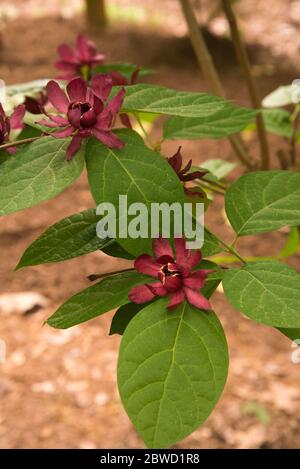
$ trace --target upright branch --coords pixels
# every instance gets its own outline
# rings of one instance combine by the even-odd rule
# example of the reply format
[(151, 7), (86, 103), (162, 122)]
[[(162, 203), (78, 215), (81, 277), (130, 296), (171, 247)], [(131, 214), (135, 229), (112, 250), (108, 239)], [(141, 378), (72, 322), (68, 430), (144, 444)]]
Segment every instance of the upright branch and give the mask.
[[(252, 104), (255, 109), (261, 109), (261, 103), (257, 91), (251, 69), (249, 58), (244, 44), (242, 40), (235, 15), (231, 4), (231, 0), (222, 0), (223, 9), (229, 24), (232, 39), (235, 49), (248, 89), (249, 94)], [(262, 113), (258, 113), (256, 118), (257, 130), (260, 145), (261, 161), (261, 169), (269, 169), (269, 150), (265, 128)]]
[[(212, 92), (217, 95), (224, 96), (225, 94), (221, 81), (205, 42), (204, 38), (190, 3), (190, 0), (179, 0), (183, 11), (188, 28), (191, 42), (199, 65), (203, 75)], [(246, 150), (243, 141), (239, 135), (229, 136), (228, 138), (238, 158), (243, 165), (249, 169), (252, 169), (252, 163)]]
[(86, 2), (86, 9), (87, 19), (89, 23), (90, 24), (99, 28), (103, 28), (107, 26), (107, 18), (105, 6), (105, 0), (85, 0)]

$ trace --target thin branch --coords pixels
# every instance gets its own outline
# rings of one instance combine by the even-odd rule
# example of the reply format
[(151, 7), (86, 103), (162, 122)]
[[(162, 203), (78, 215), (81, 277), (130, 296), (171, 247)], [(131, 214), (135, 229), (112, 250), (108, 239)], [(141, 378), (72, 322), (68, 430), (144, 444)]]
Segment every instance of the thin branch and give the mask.
[[(244, 44), (242, 40), (235, 15), (231, 4), (231, 0), (222, 0), (223, 9), (229, 24), (232, 39), (235, 49), (248, 89), (249, 94), (252, 104), (255, 109), (261, 109), (261, 103), (257, 91), (251, 69), (249, 58)], [(257, 132), (259, 137), (261, 158), (261, 165), (262, 169), (268, 169), (270, 163), (269, 150), (263, 117), (260, 112), (256, 117)]]
[(116, 275), (120, 273), (132, 271), (136, 270), (133, 268), (129, 268), (121, 270), (113, 271), (101, 274), (91, 274), (86, 278), (92, 282), (96, 280), (104, 278), (110, 276)]
[[(219, 76), (205, 42), (204, 38), (197, 21), (190, 3), (190, 0), (179, 0), (181, 5), (182, 9), (188, 28), (191, 42), (199, 65), (204, 77), (212, 92), (217, 95), (221, 96), (225, 95)], [(228, 138), (238, 158), (243, 165), (249, 169), (252, 169), (252, 163), (241, 139), (240, 135), (233, 135)]]
[(17, 146), (18, 145), (19, 145), (32, 142), (41, 138), (41, 136), (36, 136), (38, 137), (33, 137), (21, 140), (18, 140), (4, 144), (0, 145), (0, 150), (3, 149)]

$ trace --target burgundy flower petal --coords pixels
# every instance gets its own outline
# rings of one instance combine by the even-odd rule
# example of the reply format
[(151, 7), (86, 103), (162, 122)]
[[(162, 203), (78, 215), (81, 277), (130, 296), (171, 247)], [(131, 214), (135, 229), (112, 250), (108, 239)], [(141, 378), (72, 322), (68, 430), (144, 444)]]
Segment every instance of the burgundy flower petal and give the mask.
[(9, 155), (12, 155), (16, 153), (17, 149), (17, 147), (10, 147), (6, 149)]
[(140, 285), (142, 286), (137, 286), (132, 289), (129, 293), (128, 298), (133, 302), (138, 304), (142, 304), (152, 300), (155, 296), (153, 292), (145, 285)]
[(18, 129), (23, 127), (23, 118), (25, 114), (26, 110), (25, 105), (21, 104), (17, 106), (14, 111), (10, 117), (10, 125), (12, 129)]
[(96, 124), (97, 125), (93, 126), (99, 130), (108, 130), (110, 129), (112, 125), (113, 117), (111, 113), (107, 113), (109, 114), (102, 112), (104, 113), (102, 113), (98, 115)]
[(122, 124), (126, 127), (130, 129), (132, 129), (132, 127), (129, 116), (125, 113), (121, 113), (119, 116)]
[[(52, 121), (46, 119), (42, 119), (38, 121), (36, 121), (37, 124), (45, 126), (52, 128), (56, 128), (60, 126), (56, 123)], [(67, 123), (68, 125), (68, 122)]]
[(70, 124), (76, 128), (80, 128), (80, 126), (81, 112), (79, 108), (74, 108), (69, 110), (67, 115), (69, 120)]
[(168, 292), (165, 287), (160, 283), (162, 282), (159, 282), (151, 284), (146, 284), (146, 285), (151, 291), (155, 296), (159, 296), (162, 297), (167, 295), (168, 293)]
[(135, 84), (137, 82), (139, 73), (140, 73), (140, 69), (141, 68), (137, 67), (136, 68), (133, 72), (130, 79), (130, 84)]
[(180, 290), (171, 294), (171, 298), (168, 304), (167, 308), (169, 309), (173, 309), (180, 305), (184, 300), (185, 299), (184, 294), (182, 290)]
[(74, 128), (70, 126), (71, 127), (66, 128), (66, 129), (53, 132), (51, 132), (51, 136), (53, 136), (57, 138), (64, 138), (69, 136), (74, 132)]
[(114, 148), (119, 149), (123, 148), (124, 144), (124, 142), (111, 132), (109, 131), (100, 130), (94, 127), (93, 132), (93, 133), (97, 139), (101, 141), (102, 143), (110, 148)]
[(181, 289), (182, 285), (182, 281), (180, 276), (178, 275), (174, 276), (165, 276), (163, 285), (164, 285), (168, 292), (175, 292), (180, 289)]
[(95, 95), (93, 95), (93, 107), (97, 115), (101, 113), (103, 111), (104, 107), (103, 101)]
[(69, 103), (69, 102), (65, 93), (60, 87), (56, 81), (52, 80), (47, 83), (46, 87), (48, 98), (51, 104), (59, 111), (66, 114), (68, 109)]
[(114, 70), (110, 71), (110, 73), (112, 80), (113, 86), (122, 85), (127, 85), (128, 83), (127, 79), (120, 73), (118, 71)]
[(93, 76), (92, 81), (92, 89), (96, 96), (101, 99), (101, 100), (106, 101), (111, 91), (112, 87), (112, 79), (109, 75), (105, 74), (97, 74)]
[(184, 287), (184, 293), (186, 298), (188, 302), (197, 308), (205, 310), (210, 310), (212, 309), (210, 303), (207, 298), (204, 297), (201, 293), (196, 291), (189, 288)]
[(85, 127), (91, 127), (96, 124), (97, 119), (95, 111), (92, 109), (90, 109), (90, 110), (84, 113), (81, 117), (80, 121), (82, 126)]
[(68, 125), (68, 120), (65, 118), (61, 116), (57, 115), (51, 115), (47, 114), (48, 117), (55, 123), (59, 126), (64, 126)]
[(154, 239), (152, 245), (155, 259), (156, 258), (157, 259), (161, 257), (166, 255), (172, 258), (173, 260), (173, 253), (170, 241), (162, 237), (158, 238)]
[[(56, 61), (54, 64), (54, 65), (56, 69), (68, 72), (70, 73), (67, 75), (63, 75), (67, 77), (66, 79), (70, 79), (74, 78), (74, 73), (78, 72), (78, 68), (81, 66), (76, 63), (77, 62), (67, 62), (63, 61), (59, 60), (61, 61)], [(58, 78), (64, 79), (63, 76), (59, 76)]]
[(190, 181), (197, 179), (198, 179), (202, 178), (206, 173), (207, 175), (207, 171), (195, 171), (188, 174), (180, 176), (180, 179), (185, 182)]
[(94, 44), (86, 38), (83, 34), (79, 34), (76, 39), (76, 46), (77, 52), (80, 57), (83, 61), (88, 61), (90, 57), (90, 52), (92, 47), (93, 49), (94, 45)]
[(204, 287), (204, 284), (207, 277), (207, 273), (204, 271), (199, 270), (201, 271), (197, 271), (190, 274), (189, 277), (183, 279), (183, 285), (187, 287), (193, 289), (200, 289)]
[(117, 94), (117, 95), (112, 98), (108, 104), (105, 109), (106, 112), (110, 112), (113, 114), (117, 114), (122, 106), (126, 91), (123, 87)]
[(146, 275), (149, 275), (153, 277), (157, 278), (161, 267), (161, 265), (156, 262), (152, 257), (146, 254), (144, 254), (140, 256), (135, 260), (134, 266), (137, 271)]
[(86, 83), (84, 79), (80, 77), (77, 77), (70, 81), (67, 86), (67, 92), (71, 102), (84, 102), (86, 101), (87, 91), (87, 87)]
[(167, 264), (172, 263), (174, 262), (174, 258), (168, 255), (164, 255), (160, 257), (155, 260), (160, 264), (163, 265)]
[(201, 255), (201, 251), (199, 250), (192, 250), (186, 249), (186, 243), (184, 239), (182, 238), (175, 238), (174, 242), (175, 244), (176, 256), (176, 260), (177, 264), (181, 267), (190, 269), (194, 267), (200, 262), (202, 257)]
[(171, 157), (167, 159), (169, 164), (170, 164), (176, 173), (178, 174), (180, 171), (182, 164), (181, 146), (180, 146), (175, 154)]
[(68, 161), (72, 159), (75, 154), (79, 151), (81, 144), (82, 139), (79, 135), (75, 135), (72, 139), (67, 149), (66, 154), (66, 158)]
[(57, 49), (58, 54), (61, 58), (63, 61), (76, 63), (75, 56), (73, 51), (71, 47), (64, 43), (63, 43), (59, 45)]

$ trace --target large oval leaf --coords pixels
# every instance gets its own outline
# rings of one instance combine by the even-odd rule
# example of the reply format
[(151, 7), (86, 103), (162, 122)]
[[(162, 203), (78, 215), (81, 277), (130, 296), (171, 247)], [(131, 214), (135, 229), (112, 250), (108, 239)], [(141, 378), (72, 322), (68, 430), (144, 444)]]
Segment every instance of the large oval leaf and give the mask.
[(112, 240), (103, 240), (97, 237), (96, 232), (96, 225), (99, 219), (94, 209), (89, 209), (82, 212), (66, 217), (50, 227), (27, 248), (18, 264), (17, 268), (47, 263), (58, 262), (74, 258), (101, 249), (115, 242)]
[(233, 306), (252, 319), (260, 323), (277, 327), (288, 328), (300, 328), (300, 275), (293, 269), (287, 265), (276, 261), (258, 261), (246, 265), (240, 269), (228, 269), (225, 273), (223, 279), (223, 284), (224, 292), (228, 300)]
[(196, 429), (207, 417), (213, 409), (223, 390), (227, 375), (228, 357), (226, 340), (220, 323), (213, 312), (203, 312), (185, 303), (171, 313), (166, 311), (166, 301), (162, 299), (146, 307), (133, 318), (125, 330), (120, 349), (118, 368), (118, 382), (120, 394), (125, 408), (136, 429), (147, 445), (152, 448), (167, 447), (182, 439)]
[[(111, 203), (117, 210), (117, 226), (121, 217), (126, 221), (126, 211), (119, 211), (119, 195), (127, 196), (127, 206), (137, 202), (145, 205), (150, 215), (151, 211), (151, 203), (162, 203), (171, 204), (175, 202), (183, 203), (185, 199), (182, 185), (176, 174), (164, 158), (144, 145), (143, 141), (134, 131), (122, 130), (117, 134), (126, 144), (121, 150), (111, 149), (103, 145), (96, 139), (90, 140), (87, 146), (86, 153), (88, 176), (92, 194), (97, 204), (104, 203)], [(118, 242), (127, 251), (135, 255), (152, 251), (152, 240), (148, 238), (131, 239), (132, 238), (118, 238)]]
[(81, 323), (96, 317), (117, 307), (124, 304), (129, 303), (128, 294), (131, 289), (135, 286), (146, 282), (150, 278), (142, 275), (134, 272), (125, 272), (107, 277), (100, 282), (78, 293), (65, 302), (46, 322), (54, 328), (64, 329)]
[(15, 155), (3, 163), (0, 168), (0, 216), (29, 207), (53, 197), (61, 192), (73, 182), (82, 172), (84, 161), (84, 147), (76, 154), (72, 161), (68, 162), (65, 156), (67, 148), (70, 142), (70, 138), (66, 139), (58, 139), (48, 136), (39, 139), (18, 149)]
[(236, 233), (240, 236), (272, 231), (284, 226), (296, 226), (300, 224), (300, 173), (285, 171), (261, 171), (246, 174), (236, 181), (226, 193), (225, 198), (225, 207), (228, 218)]
[(164, 127), (164, 139), (195, 139), (208, 138), (219, 139), (241, 131), (254, 119), (257, 114), (257, 111), (249, 109), (236, 107), (228, 103), (223, 109), (215, 113), (201, 117), (183, 117), (172, 117), (165, 122)]
[[(214, 113), (228, 106), (232, 106), (230, 103), (222, 98), (205, 93), (193, 92), (187, 92), (179, 91), (160, 86), (154, 85), (139, 84), (126, 87), (126, 94), (122, 110), (132, 112), (137, 111), (188, 117), (204, 117)], [(113, 91), (116, 93), (117, 89)]]

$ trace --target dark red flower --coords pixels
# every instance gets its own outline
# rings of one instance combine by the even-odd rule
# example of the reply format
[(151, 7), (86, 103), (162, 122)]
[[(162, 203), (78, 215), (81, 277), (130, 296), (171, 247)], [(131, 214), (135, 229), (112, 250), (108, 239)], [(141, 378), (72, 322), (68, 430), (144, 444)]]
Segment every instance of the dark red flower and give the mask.
[(35, 97), (27, 96), (25, 96), (24, 104), (27, 112), (31, 113), (32, 114), (40, 114), (44, 112), (44, 108), (48, 101), (48, 99), (47, 94), (43, 91), (41, 91), (37, 93)]
[(91, 74), (91, 70), (96, 66), (103, 63), (105, 56), (97, 52), (96, 44), (90, 40), (80, 33), (76, 38), (76, 43), (74, 51), (71, 47), (64, 43), (60, 45), (57, 50), (60, 60), (54, 63), (56, 68), (63, 71), (65, 73), (57, 78), (68, 80), (79, 75), (83, 76), (85, 79), (89, 79)]
[(185, 186), (185, 183), (193, 180), (202, 178), (208, 171), (196, 171), (190, 172), (192, 165), (192, 160), (190, 160), (184, 168), (182, 168), (183, 160), (181, 153), (181, 145), (175, 154), (171, 157), (166, 159), (180, 179), (183, 183), (185, 194), (190, 197), (198, 196), (202, 198), (205, 195), (199, 187), (194, 187), (193, 190), (190, 189)]
[(126, 77), (116, 70), (112, 70), (108, 73), (112, 78), (113, 86), (121, 85), (122, 86), (132, 85), (136, 83), (137, 81), (140, 70), (137, 66), (134, 71), (132, 73), (129, 79), (129, 81)]
[[(19, 129), (23, 128), (23, 119), (25, 112), (25, 106), (21, 105), (17, 106), (11, 116), (9, 118), (6, 114), (0, 102), (0, 145), (7, 143), (9, 143), (11, 130)], [(9, 147), (6, 151), (10, 154), (12, 154), (16, 151), (16, 147)]]
[(112, 79), (107, 75), (102, 75), (98, 74), (93, 77), (92, 82), (92, 87), (88, 87), (84, 79), (80, 77), (74, 79), (69, 82), (66, 88), (66, 92), (53, 80), (49, 81), (46, 87), (49, 102), (61, 113), (65, 114), (65, 117), (58, 115), (52, 115), (46, 114), (50, 120), (43, 119), (37, 123), (53, 128), (63, 128), (50, 133), (53, 137), (62, 138), (72, 135), (73, 137), (67, 151), (67, 159), (70, 160), (79, 149), (81, 144), (82, 139), (89, 137), (93, 135), (105, 145), (111, 148), (122, 148), (124, 144), (112, 131), (116, 116), (122, 105), (125, 93), (125, 89), (121, 89), (108, 103), (107, 100), (112, 87)]
[(200, 309), (206, 310), (210, 310), (211, 306), (208, 300), (203, 296), (199, 290), (203, 288), (207, 275), (212, 271), (206, 270), (199, 270), (193, 271), (192, 269), (198, 265), (201, 260), (201, 250), (186, 250), (185, 240), (181, 238), (175, 238), (174, 242), (175, 244), (176, 258), (174, 259), (173, 251), (169, 241), (162, 238), (158, 238), (153, 241), (153, 246), (154, 258), (146, 254), (139, 256), (134, 263), (135, 269), (139, 272), (157, 279), (157, 282), (134, 287), (129, 294), (129, 299), (133, 302), (138, 304), (147, 302), (151, 300), (156, 296), (161, 297), (167, 296), (171, 298), (168, 304), (169, 309), (175, 308), (182, 303), (185, 299), (191, 304)]

